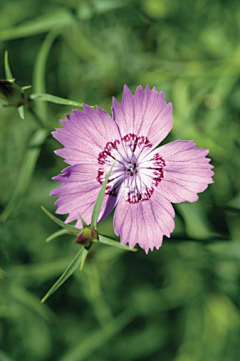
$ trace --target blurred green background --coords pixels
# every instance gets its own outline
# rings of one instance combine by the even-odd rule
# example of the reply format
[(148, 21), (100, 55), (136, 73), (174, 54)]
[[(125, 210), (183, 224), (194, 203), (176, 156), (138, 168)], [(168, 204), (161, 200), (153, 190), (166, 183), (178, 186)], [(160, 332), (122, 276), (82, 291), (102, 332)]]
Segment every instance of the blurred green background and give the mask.
[[(177, 1), (157, 0), (128, 1), (120, 0), (53, 0), (44, 2), (39, 0), (0, 0), (0, 77), (4, 79), (4, 51), (8, 50), (11, 69), (18, 85), (33, 85), (33, 89), (25, 92), (45, 92), (91, 105), (97, 104), (110, 112), (112, 95), (120, 99), (125, 82), (133, 91), (137, 85), (148, 85), (164, 91), (166, 100), (173, 103), (175, 125), (167, 141), (179, 139), (193, 139), (199, 147), (209, 148), (215, 173), (215, 183), (204, 192), (197, 203), (176, 205), (176, 227), (171, 239), (165, 239), (162, 248), (147, 255), (140, 249), (136, 254), (97, 244), (92, 248), (82, 272), (78, 271), (42, 306), (39, 301), (79, 250), (71, 237), (64, 236), (49, 243), (44, 242), (50, 234), (59, 229), (40, 209), (41, 204), (54, 213), (54, 199), (47, 194), (57, 185), (50, 179), (66, 166), (53, 152), (59, 145), (51, 136), (50, 131), (59, 125), (59, 119), (71, 111), (72, 107), (36, 101), (33, 106), (50, 132), (42, 132), (31, 113), (27, 112), (24, 121), (20, 118), (15, 107), (0, 107), (0, 205), (1, 211), (0, 240), (0, 361), (78, 361), (82, 360), (103, 361), (137, 360), (142, 361), (239, 361), (240, 317), (240, 181), (240, 3), (235, 0), (226, 1), (220, 0)], [(112, 220), (110, 216), (100, 227), (107, 234), (113, 237)]]

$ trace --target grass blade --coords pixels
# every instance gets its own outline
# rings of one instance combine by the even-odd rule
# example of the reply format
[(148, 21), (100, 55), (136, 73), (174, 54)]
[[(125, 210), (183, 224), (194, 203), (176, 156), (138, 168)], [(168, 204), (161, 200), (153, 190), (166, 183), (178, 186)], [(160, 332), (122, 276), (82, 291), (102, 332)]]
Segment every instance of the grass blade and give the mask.
[(100, 235), (99, 236), (99, 242), (107, 245), (113, 246), (117, 248), (119, 248), (123, 250), (135, 252), (138, 250), (135, 248), (130, 248), (129, 246), (120, 244), (119, 242), (115, 241), (110, 238)]
[(89, 252), (83, 247), (82, 247), (77, 254), (73, 260), (69, 265), (62, 275), (60, 277), (54, 284), (46, 294), (41, 301), (41, 303), (43, 303), (60, 287), (74, 272), (82, 262), (83, 258), (85, 261), (86, 256), (86, 252)]
[(49, 242), (58, 237), (66, 234), (69, 234), (69, 231), (65, 229), (61, 229), (55, 232), (46, 239), (46, 242)]
[(13, 81), (13, 77), (10, 67), (8, 59), (8, 52), (6, 51), (5, 50), (4, 63), (5, 76), (8, 81)]
[(91, 223), (91, 228), (96, 229), (97, 229), (97, 222), (100, 211), (104, 196), (106, 188), (110, 175), (115, 164), (116, 160), (115, 160), (112, 165), (101, 188), (94, 206), (92, 214)]
[(66, 230), (72, 234), (74, 235), (80, 231), (80, 229), (77, 229), (77, 228), (62, 221), (58, 218), (51, 214), (45, 207), (41, 206), (41, 208), (48, 217), (54, 222), (62, 228)]
[(15, 190), (14, 191), (12, 197), (0, 217), (1, 221), (6, 221), (16, 206), (20, 198), (25, 192), (28, 187), (31, 178), (41, 149), (41, 146), (45, 140), (48, 132), (42, 129), (39, 129), (34, 133), (30, 142), (29, 147), (24, 156), (20, 171)]
[(222, 206), (216, 205), (216, 207), (225, 211), (235, 213), (240, 214), (240, 209), (235, 207), (229, 206)]
[(15, 39), (32, 36), (38, 34), (44, 33), (49, 31), (55, 27), (61, 26), (63, 28), (73, 23), (73, 18), (70, 12), (64, 9), (60, 9), (53, 12), (49, 12), (33, 19), (26, 21), (21, 24), (12, 27), (8, 29), (0, 30), (0, 41), (4, 41), (8, 40)]
[(35, 101), (36, 100), (45, 101), (54, 103), (62, 105), (68, 105), (80, 107), (83, 107), (82, 103), (66, 99), (56, 96), (50, 94), (42, 93), (36, 93), (30, 95), (30, 98)]
[(84, 247), (83, 246), (83, 250), (82, 259), (80, 265), (80, 270), (82, 270), (87, 256), (88, 254), (88, 250)]
[[(46, 65), (47, 59), (53, 43), (55, 39), (59, 34), (60, 30), (56, 30), (54, 29), (48, 34), (43, 42), (41, 47), (37, 55), (33, 73), (33, 88), (34, 92), (39, 93), (45, 93), (45, 81)], [(45, 120), (48, 118), (47, 107), (45, 103), (44, 102), (35, 104), (37, 114), (41, 119)]]

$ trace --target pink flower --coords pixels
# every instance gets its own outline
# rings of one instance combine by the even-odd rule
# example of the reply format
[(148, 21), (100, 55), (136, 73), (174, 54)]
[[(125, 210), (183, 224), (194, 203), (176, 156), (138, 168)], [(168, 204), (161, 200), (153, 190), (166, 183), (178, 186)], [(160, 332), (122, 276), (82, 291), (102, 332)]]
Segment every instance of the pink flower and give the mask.
[(84, 104), (84, 112), (75, 109), (72, 115), (67, 115), (68, 121), (60, 120), (64, 128), (57, 128), (52, 135), (65, 146), (55, 153), (63, 158), (70, 166), (53, 179), (63, 184), (52, 191), (50, 195), (59, 197), (55, 204), (59, 207), (55, 213), (69, 214), (65, 222), (77, 221), (76, 226), (81, 228), (82, 224), (79, 215), (89, 224), (93, 207), (102, 184), (115, 159), (117, 160), (110, 176), (98, 222), (107, 216), (116, 207), (114, 217), (114, 229), (116, 234), (120, 236), (122, 245), (128, 243), (130, 247), (134, 247), (137, 243), (147, 252), (161, 246), (164, 235), (169, 237), (174, 228), (174, 209), (171, 203), (178, 203), (186, 201), (192, 202), (197, 201), (198, 197), (197, 193), (203, 192), (209, 184), (213, 183), (210, 159), (205, 157), (209, 151), (202, 148), (196, 148), (194, 142), (178, 140), (156, 148), (158, 144), (167, 136), (173, 126), (172, 105), (165, 102), (163, 93), (147, 86), (145, 90), (138, 86), (134, 95), (130, 91), (125, 85), (121, 104), (113, 97), (112, 117), (98, 106), (96, 111)]

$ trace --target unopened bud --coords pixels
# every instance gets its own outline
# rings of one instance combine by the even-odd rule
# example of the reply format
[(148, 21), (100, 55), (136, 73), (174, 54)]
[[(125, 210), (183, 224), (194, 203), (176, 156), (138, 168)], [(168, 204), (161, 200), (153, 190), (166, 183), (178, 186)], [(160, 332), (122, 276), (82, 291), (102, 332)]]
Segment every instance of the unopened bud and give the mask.
[(79, 232), (75, 241), (77, 243), (83, 244), (86, 248), (86, 246), (90, 246), (92, 244), (93, 240), (97, 240), (98, 238), (98, 232), (92, 228), (86, 227), (84, 229)]
[(21, 106), (28, 107), (29, 103), (29, 99), (27, 95), (25, 94), (24, 90), (14, 83), (14, 81), (2, 80), (0, 80), (0, 98), (7, 102), (9, 106), (17, 107)]

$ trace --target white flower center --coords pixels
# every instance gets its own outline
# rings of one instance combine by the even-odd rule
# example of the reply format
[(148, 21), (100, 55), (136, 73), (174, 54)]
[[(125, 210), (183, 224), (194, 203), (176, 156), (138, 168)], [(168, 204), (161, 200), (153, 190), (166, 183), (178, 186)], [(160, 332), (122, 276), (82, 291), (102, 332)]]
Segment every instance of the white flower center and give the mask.
[(122, 139), (107, 143), (103, 151), (99, 153), (98, 160), (99, 166), (97, 179), (102, 185), (114, 161), (116, 160), (116, 162), (110, 176), (106, 190), (106, 193), (112, 196), (116, 197), (121, 189), (124, 199), (130, 203), (136, 203), (150, 199), (155, 187), (157, 186), (164, 176), (163, 169), (166, 164), (162, 157), (157, 153), (151, 155), (150, 149), (152, 145), (146, 137), (142, 136), (137, 137), (135, 134), (127, 134)]

